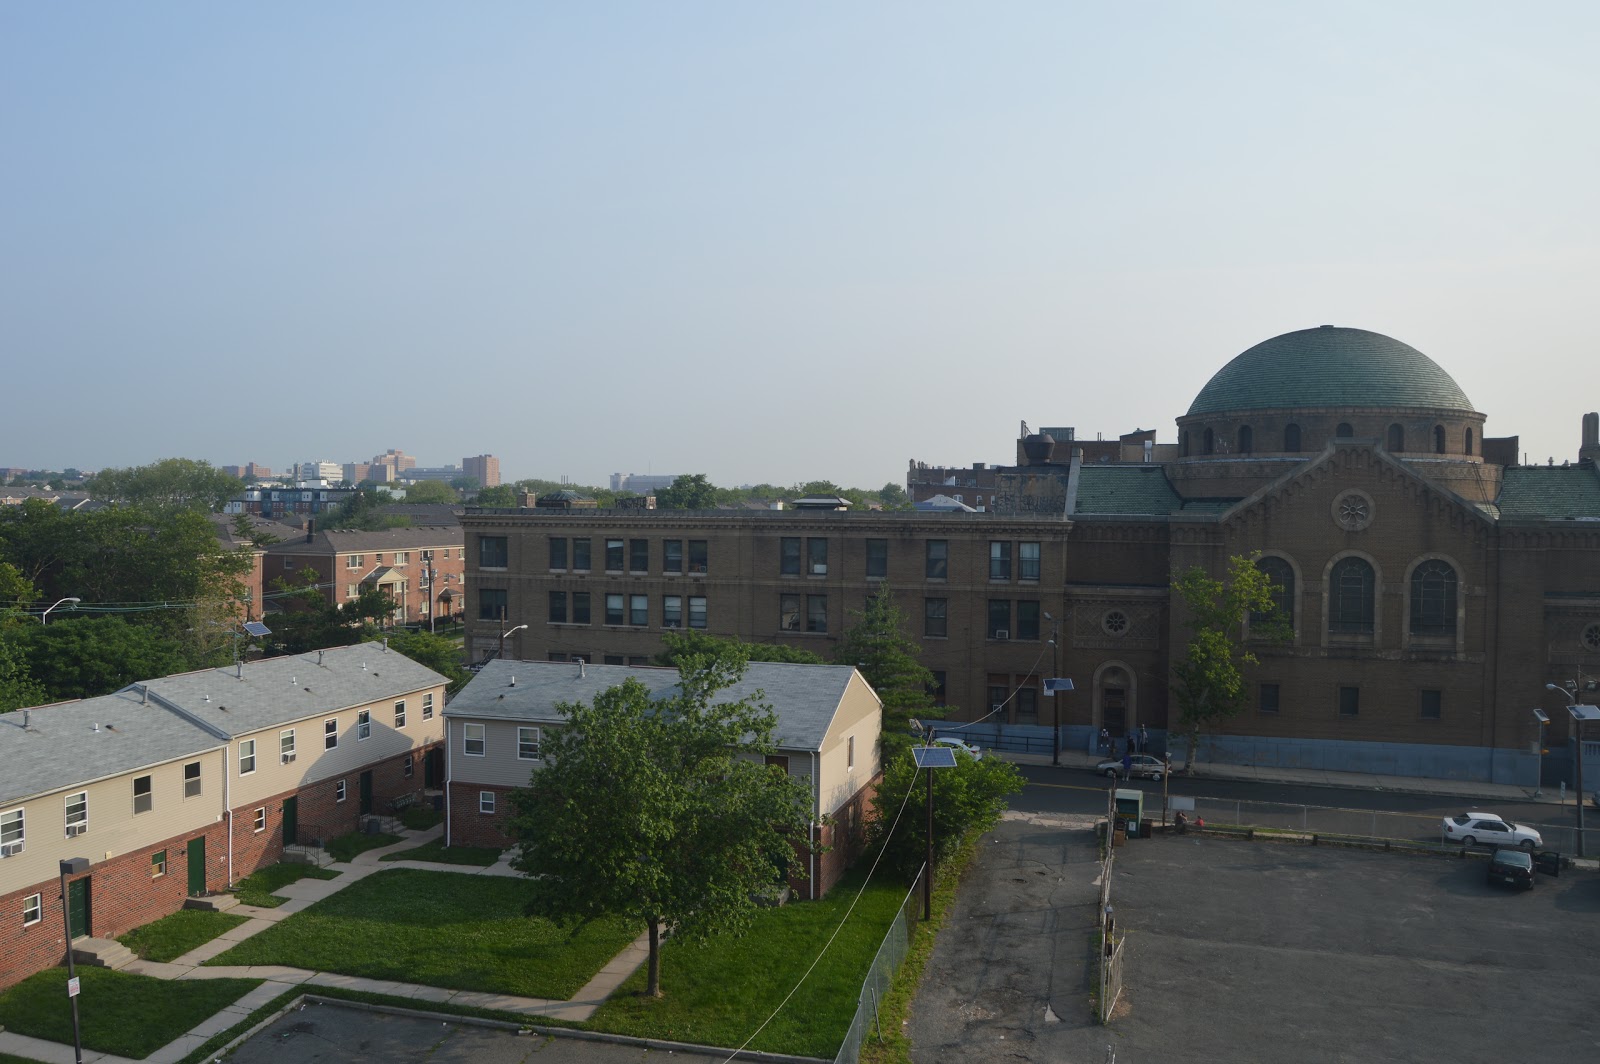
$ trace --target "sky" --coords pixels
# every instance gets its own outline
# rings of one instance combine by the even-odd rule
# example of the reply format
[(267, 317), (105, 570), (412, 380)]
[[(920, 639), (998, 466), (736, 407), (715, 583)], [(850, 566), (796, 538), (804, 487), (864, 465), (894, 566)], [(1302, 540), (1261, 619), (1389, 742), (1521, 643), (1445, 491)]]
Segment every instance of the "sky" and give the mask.
[(603, 484), (611, 473), (704, 473), (717, 485), (826, 479), (866, 489), (904, 480), (908, 463), (1013, 462), (1019, 424), (1075, 427), (1081, 439), (1154, 427), (1163, 443), (1213, 372), (1263, 338), (1324, 323), (1375, 330), (1413, 345), (1447, 369), (1487, 419), (1487, 436), (1518, 435), (1530, 460), (1576, 458), (1583, 412), (1599, 408), (1600, 292), (1600, 4), (1439, 2), (985, 3), (506, 3), (60, 4), (12, 0), (0, 16), (0, 466), (97, 469), (183, 456), (225, 464), (363, 460), (395, 446), (433, 467), (492, 452), (505, 475)]

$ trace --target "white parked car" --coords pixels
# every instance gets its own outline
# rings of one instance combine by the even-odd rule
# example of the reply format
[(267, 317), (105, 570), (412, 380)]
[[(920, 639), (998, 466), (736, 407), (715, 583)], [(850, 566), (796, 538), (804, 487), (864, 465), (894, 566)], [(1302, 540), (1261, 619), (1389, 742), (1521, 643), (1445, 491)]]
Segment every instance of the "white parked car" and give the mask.
[(1468, 845), (1484, 845), (1492, 847), (1519, 847), (1530, 850), (1542, 847), (1542, 838), (1536, 830), (1524, 825), (1511, 823), (1494, 814), (1479, 812), (1468, 812), (1442, 819), (1442, 832), (1446, 839)]
[(946, 746), (965, 753), (976, 761), (982, 759), (982, 751), (977, 747), (967, 743), (960, 739), (949, 737), (940, 737), (932, 740), (930, 745), (937, 745)]
[[(1146, 754), (1135, 754), (1131, 756), (1128, 778), (1146, 777), (1159, 782), (1165, 771), (1165, 761)], [(1113, 778), (1123, 775), (1123, 763), (1120, 758), (1102, 762), (1096, 766), (1096, 771)]]

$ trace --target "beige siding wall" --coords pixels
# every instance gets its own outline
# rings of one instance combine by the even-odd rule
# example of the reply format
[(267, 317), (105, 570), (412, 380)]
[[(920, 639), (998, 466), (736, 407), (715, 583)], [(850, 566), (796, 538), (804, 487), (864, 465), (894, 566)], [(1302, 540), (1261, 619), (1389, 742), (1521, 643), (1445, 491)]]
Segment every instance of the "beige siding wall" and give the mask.
[[(469, 721), (454, 717), (449, 723), (449, 743), (447, 761), (450, 779), (455, 782), (517, 787), (525, 786), (529, 781), (532, 772), (541, 765), (541, 761), (519, 759), (518, 728), (531, 725), (491, 719)], [(464, 744), (466, 723), (484, 724), (485, 752), (483, 756), (465, 754)]]
[[(879, 740), (882, 722), (881, 705), (867, 683), (856, 673), (852, 677), (824, 742), (820, 758), (820, 810), (823, 815), (832, 814), (861, 790), (880, 770)], [(851, 739), (855, 739), (853, 765), (851, 758)]]

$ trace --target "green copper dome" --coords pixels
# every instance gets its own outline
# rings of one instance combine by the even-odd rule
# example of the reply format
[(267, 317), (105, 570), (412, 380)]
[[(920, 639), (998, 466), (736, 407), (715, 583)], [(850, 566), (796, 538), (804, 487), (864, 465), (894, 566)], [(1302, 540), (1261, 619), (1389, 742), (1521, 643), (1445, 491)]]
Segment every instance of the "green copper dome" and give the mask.
[(1474, 412), (1470, 401), (1449, 374), (1427, 356), (1408, 345), (1384, 335), (1360, 329), (1324, 326), (1279, 335), (1242, 352), (1213, 376), (1191, 405), (1188, 416), (1243, 410), (1338, 407), (1424, 407)]

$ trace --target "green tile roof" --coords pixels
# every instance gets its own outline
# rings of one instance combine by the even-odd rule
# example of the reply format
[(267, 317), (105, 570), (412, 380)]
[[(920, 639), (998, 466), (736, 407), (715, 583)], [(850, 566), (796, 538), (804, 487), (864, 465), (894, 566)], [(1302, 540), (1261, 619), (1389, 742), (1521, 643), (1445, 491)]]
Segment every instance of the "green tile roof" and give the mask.
[(1496, 501), (1502, 519), (1600, 519), (1600, 473), (1591, 462), (1565, 468), (1545, 467), (1512, 467), (1505, 470), (1501, 491)]
[(1180, 508), (1183, 502), (1167, 480), (1160, 466), (1084, 465), (1080, 471), (1074, 515), (1167, 515)]
[(1362, 329), (1325, 326), (1278, 335), (1244, 351), (1214, 375), (1187, 411), (1190, 416), (1238, 410), (1358, 406), (1408, 406), (1473, 411), (1472, 404), (1447, 372), (1421, 352), (1395, 339)]

